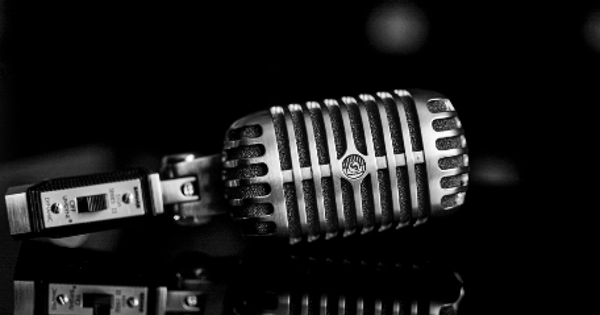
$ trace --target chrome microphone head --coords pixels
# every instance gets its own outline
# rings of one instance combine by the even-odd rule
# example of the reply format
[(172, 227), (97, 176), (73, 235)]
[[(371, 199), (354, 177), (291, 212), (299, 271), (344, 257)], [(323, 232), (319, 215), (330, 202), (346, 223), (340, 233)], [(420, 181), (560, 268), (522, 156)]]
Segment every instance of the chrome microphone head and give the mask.
[(396, 90), (366, 95), (273, 107), (268, 111), (259, 112), (236, 121), (230, 128), (225, 136), (224, 173), (227, 199), (232, 207), (233, 217), (239, 221), (247, 235), (288, 237), (291, 243), (380, 231), (421, 224), (429, 218), (452, 212), (464, 203), (468, 182), (468, 153), (463, 129), (453, 106), (447, 98), (435, 92), (419, 90)]

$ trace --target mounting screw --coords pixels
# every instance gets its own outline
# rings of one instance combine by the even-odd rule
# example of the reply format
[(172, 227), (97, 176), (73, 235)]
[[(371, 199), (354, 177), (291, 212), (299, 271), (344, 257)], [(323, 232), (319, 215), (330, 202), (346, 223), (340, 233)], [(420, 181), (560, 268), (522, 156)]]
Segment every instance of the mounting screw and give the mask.
[(65, 305), (66, 304), (70, 301), (68, 297), (62, 294), (61, 294), (56, 297), (56, 302), (61, 305)]
[(189, 307), (196, 307), (198, 304), (198, 297), (195, 295), (189, 295), (185, 297), (185, 304)]
[(61, 204), (59, 203), (55, 203), (50, 206), (51, 213), (52, 211), (55, 214), (59, 214), (64, 208), (65, 207)]
[(127, 304), (128, 306), (133, 308), (139, 306), (140, 302), (138, 298), (134, 297), (131, 297), (127, 299)]
[(195, 188), (192, 182), (185, 182), (181, 187), (182, 192), (184, 196), (191, 196), (195, 195)]
[(129, 204), (131, 202), (132, 198), (132, 194), (130, 193), (125, 193), (124, 195), (123, 193), (122, 200), (125, 204)]

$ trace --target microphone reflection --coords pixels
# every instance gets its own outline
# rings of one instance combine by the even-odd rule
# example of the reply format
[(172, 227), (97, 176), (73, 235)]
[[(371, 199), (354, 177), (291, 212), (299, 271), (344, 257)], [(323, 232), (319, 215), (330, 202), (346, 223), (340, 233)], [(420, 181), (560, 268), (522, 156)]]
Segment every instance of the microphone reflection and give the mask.
[(101, 252), (85, 249), (66, 248), (39, 242), (23, 242), (14, 276), (15, 300), (14, 314), (23, 315), (98, 315), (129, 314), (154, 315), (181, 314), (265, 315), (294, 314), (407, 314), (420, 315), (429, 314), (444, 315), (457, 314), (464, 296), (464, 285), (460, 276), (452, 270), (434, 263), (402, 264), (391, 261), (372, 262), (331, 258), (290, 256), (286, 257), (271, 257), (269, 261), (252, 257), (212, 257), (200, 252), (184, 252), (167, 261), (150, 261), (120, 252)]

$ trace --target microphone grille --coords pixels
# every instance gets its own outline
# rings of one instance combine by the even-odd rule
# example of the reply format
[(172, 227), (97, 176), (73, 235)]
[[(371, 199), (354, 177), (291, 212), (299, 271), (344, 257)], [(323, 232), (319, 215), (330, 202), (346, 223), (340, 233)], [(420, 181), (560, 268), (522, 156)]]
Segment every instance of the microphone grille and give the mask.
[(450, 101), (436, 92), (395, 90), (391, 92), (384, 92), (283, 106), (279, 106), (244, 117), (233, 124), (226, 135), (225, 144), (224, 173), (229, 203), (234, 206), (233, 217), (240, 221), (249, 235), (276, 235), (288, 238), (291, 243), (363, 233), (415, 225), (425, 222), (429, 218), (462, 205), (468, 183), (468, 158), (465, 138), (461, 123)]
[(239, 309), (252, 309), (252, 314), (287, 314), (291, 315), (318, 314), (346, 314), (350, 315), (369, 314), (396, 314), (400, 315), (419, 314), (444, 315), (457, 315), (458, 306), (453, 304), (442, 304), (437, 301), (421, 300), (416, 300), (409, 297), (397, 297), (386, 295), (379, 296), (350, 294), (302, 292), (303, 291), (279, 292), (266, 291), (255, 295), (250, 298), (245, 297), (243, 301), (244, 306)]
[[(263, 292), (259, 298), (255, 297), (253, 301), (243, 301), (261, 314), (287, 314), (292, 315), (315, 314), (346, 314), (350, 315), (367, 314), (417, 314), (412, 311), (419, 310), (423, 314), (435, 314), (429, 312), (436, 310), (423, 302), (418, 305), (418, 301), (413, 301), (409, 298), (395, 298), (391, 296), (358, 296), (354, 294), (324, 293), (301, 292), (287, 292), (283, 293), (267, 292)], [(436, 315), (453, 315), (456, 313), (440, 312)]]

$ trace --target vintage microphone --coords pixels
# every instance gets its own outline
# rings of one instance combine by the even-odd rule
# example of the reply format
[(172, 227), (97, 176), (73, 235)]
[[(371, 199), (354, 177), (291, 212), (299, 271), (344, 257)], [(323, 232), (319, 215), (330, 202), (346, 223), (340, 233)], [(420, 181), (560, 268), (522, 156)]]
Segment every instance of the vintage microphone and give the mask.
[(142, 169), (124, 170), (111, 173), (52, 179), (35, 184), (10, 188), (5, 195), (11, 235), (18, 238), (45, 236), (65, 236), (117, 227), (123, 222), (168, 215), (181, 224), (204, 224), (214, 215), (231, 214), (246, 235), (282, 239), (294, 244), (414, 226), (436, 217), (452, 212), (464, 203), (468, 182), (468, 152), (463, 129), (454, 107), (447, 98), (435, 92), (419, 90), (395, 90), (384, 92), (276, 107), (250, 115), (236, 121), (226, 133), (223, 153), (208, 156), (178, 155), (164, 157), (160, 173)]

